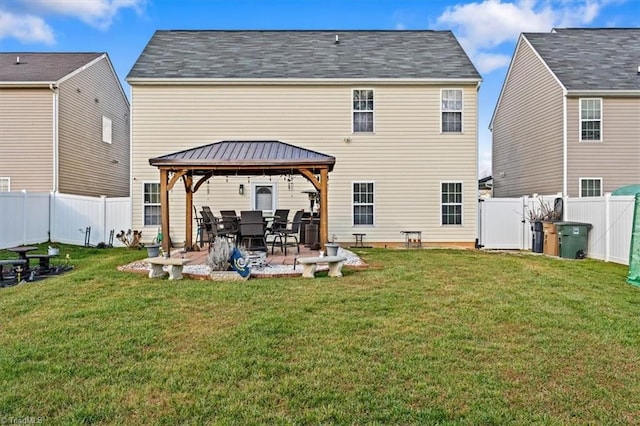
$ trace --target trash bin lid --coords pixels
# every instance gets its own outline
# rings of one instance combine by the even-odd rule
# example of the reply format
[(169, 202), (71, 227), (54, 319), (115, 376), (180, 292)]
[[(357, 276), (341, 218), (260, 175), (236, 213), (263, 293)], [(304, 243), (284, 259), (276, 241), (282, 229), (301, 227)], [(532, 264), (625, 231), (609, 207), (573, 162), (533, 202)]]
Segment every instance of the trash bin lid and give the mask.
[(566, 221), (562, 222), (555, 222), (556, 227), (571, 226), (585, 226), (589, 229), (593, 228), (592, 227), (592, 224), (588, 223), (578, 222), (573, 222)]

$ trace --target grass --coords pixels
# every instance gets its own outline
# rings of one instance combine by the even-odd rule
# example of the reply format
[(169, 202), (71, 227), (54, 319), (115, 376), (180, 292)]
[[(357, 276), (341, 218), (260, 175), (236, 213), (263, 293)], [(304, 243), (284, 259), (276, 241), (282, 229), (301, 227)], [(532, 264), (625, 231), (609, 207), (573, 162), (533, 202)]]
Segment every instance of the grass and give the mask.
[(145, 257), (145, 253), (123, 249), (92, 249), (61, 246), (61, 254), (70, 253), (74, 271), (35, 283), (0, 289), (0, 417), (40, 417), (50, 423), (257, 424), (637, 424), (640, 418), (640, 289), (625, 283), (627, 267), (590, 260), (572, 261), (539, 256), (448, 250), (359, 250), (359, 254), (372, 266), (367, 270), (348, 271), (338, 280), (321, 273), (315, 280), (299, 278), (259, 279), (241, 283), (152, 280), (140, 275), (115, 271), (117, 266)]

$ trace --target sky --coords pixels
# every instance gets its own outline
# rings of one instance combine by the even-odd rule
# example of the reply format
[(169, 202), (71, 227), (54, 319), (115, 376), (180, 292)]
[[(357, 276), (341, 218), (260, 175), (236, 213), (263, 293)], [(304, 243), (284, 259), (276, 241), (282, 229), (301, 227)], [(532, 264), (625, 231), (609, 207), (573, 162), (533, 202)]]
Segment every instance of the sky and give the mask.
[(520, 32), (550, 32), (553, 28), (572, 27), (640, 27), (640, 0), (427, 0), (3, 0), (0, 4), (0, 52), (107, 52), (126, 92), (131, 92), (125, 78), (154, 32), (160, 29), (246, 29), (405, 30), (452, 30), (483, 78), (479, 93), (479, 177), (491, 175), (491, 134), (488, 127)]

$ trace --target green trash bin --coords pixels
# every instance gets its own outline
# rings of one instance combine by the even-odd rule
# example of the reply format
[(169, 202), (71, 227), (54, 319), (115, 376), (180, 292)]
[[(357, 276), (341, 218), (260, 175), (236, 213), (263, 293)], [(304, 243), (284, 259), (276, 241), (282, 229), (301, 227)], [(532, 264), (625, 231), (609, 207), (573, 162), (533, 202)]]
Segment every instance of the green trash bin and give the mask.
[(581, 259), (586, 257), (587, 249), (588, 233), (592, 226), (591, 224), (578, 222), (557, 222), (555, 223), (558, 239), (558, 253), (561, 258)]

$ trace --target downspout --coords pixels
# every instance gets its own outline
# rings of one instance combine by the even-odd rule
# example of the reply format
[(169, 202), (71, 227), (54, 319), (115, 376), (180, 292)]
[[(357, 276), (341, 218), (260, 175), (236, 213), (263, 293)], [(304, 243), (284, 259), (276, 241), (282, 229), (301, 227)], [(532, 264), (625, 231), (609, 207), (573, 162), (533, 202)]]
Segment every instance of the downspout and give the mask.
[(566, 207), (566, 198), (568, 195), (568, 144), (568, 140), (567, 109), (567, 90), (563, 88), (563, 180), (562, 193), (565, 198), (565, 202), (564, 204)]
[(58, 192), (59, 186), (58, 178), (59, 166), (59, 149), (58, 151), (59, 143), (59, 135), (58, 131), (59, 125), (59, 106), (58, 87), (51, 83), (50, 82), (49, 87), (53, 94), (53, 127), (52, 131), (53, 135), (52, 153), (53, 159), (53, 180), (52, 191)]

